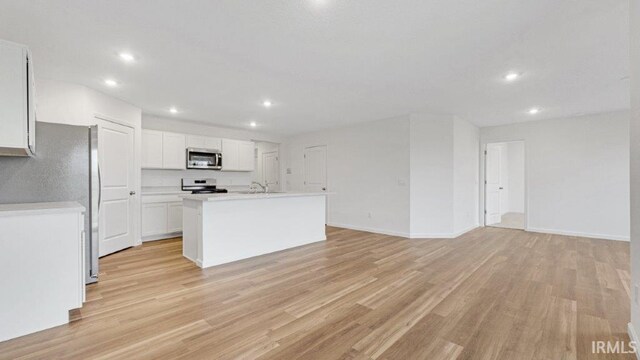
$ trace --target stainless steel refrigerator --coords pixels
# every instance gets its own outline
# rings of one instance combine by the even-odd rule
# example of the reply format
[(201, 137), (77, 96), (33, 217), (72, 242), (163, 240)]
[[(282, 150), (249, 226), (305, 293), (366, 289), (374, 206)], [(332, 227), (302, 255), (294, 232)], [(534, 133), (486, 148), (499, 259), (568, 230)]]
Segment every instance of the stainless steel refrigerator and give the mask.
[(100, 174), (98, 164), (98, 132), (96, 126), (88, 127), (36, 122), (36, 152), (34, 157), (0, 157), (0, 203), (21, 203), (67, 201), (76, 201), (85, 207), (85, 238), (86, 250), (85, 259), (86, 267), (85, 277), (87, 284), (98, 281)]

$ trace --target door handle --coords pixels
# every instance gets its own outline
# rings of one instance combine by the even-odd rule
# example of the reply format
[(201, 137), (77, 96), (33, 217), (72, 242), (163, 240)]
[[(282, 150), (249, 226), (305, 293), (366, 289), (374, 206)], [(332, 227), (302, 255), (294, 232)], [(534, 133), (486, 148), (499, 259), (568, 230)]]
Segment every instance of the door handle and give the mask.
[(499, 190), (503, 190), (504, 188), (503, 187), (499, 187)]
[(98, 196), (98, 213), (100, 212), (101, 206), (101, 202), (102, 184), (100, 167), (99, 162), (97, 168), (98, 178), (98, 191), (99, 189)]
[(130, 191), (129, 194), (130, 195), (132, 196), (136, 194), (136, 192), (134, 191)]
[(324, 187), (323, 186), (322, 191), (326, 191), (326, 188)]

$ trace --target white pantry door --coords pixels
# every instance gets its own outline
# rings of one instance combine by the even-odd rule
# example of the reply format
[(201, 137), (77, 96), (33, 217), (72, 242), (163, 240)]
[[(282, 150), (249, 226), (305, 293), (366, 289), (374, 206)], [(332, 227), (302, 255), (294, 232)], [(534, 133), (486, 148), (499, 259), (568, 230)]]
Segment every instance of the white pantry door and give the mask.
[(304, 156), (304, 189), (308, 192), (323, 192), (327, 190), (327, 182), (326, 167), (327, 151), (326, 146), (305, 147)]
[(501, 173), (502, 149), (499, 145), (488, 144), (486, 150), (486, 159), (485, 163), (486, 167), (485, 174), (485, 225), (491, 225), (501, 222), (501, 193), (500, 189)]
[(100, 230), (99, 257), (130, 247), (134, 245), (134, 210), (135, 188), (134, 141), (134, 129), (129, 127), (103, 120), (99, 120), (99, 141), (98, 139), (101, 190), (100, 209), (99, 214)]
[(263, 168), (262, 171), (264, 179), (264, 183), (271, 189), (275, 190), (279, 190), (279, 159), (277, 150), (270, 152), (266, 152), (262, 154), (262, 164)]
[[(327, 192), (327, 147), (323, 145), (321, 146), (307, 147), (304, 151), (304, 190), (307, 192)], [(326, 196), (325, 211), (325, 223), (328, 223), (329, 211), (329, 196)]]

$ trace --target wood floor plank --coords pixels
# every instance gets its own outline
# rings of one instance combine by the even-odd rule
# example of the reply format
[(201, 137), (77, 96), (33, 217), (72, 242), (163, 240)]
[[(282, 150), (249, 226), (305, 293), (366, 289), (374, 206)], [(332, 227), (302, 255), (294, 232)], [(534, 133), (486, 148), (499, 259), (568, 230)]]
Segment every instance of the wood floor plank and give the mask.
[(99, 283), (88, 286), (86, 306), (73, 312), (74, 323), (0, 343), (0, 359), (441, 359), (634, 359), (632, 354), (592, 354), (592, 341), (629, 341), (625, 328), (629, 317), (630, 276), (628, 243), (492, 228), (477, 229), (455, 239), (410, 239), (337, 228), (327, 227), (327, 241), (202, 270), (183, 258), (181, 238), (152, 242), (102, 258)]

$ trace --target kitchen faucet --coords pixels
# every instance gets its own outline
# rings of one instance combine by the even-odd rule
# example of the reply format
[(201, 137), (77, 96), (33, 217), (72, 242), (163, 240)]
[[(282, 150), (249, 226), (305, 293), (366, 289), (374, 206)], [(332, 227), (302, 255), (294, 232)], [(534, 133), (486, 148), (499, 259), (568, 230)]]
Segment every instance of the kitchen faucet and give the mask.
[(263, 193), (268, 193), (268, 184), (262, 185), (261, 183), (254, 181), (253, 181), (251, 185), (257, 185), (261, 187), (263, 191)]

